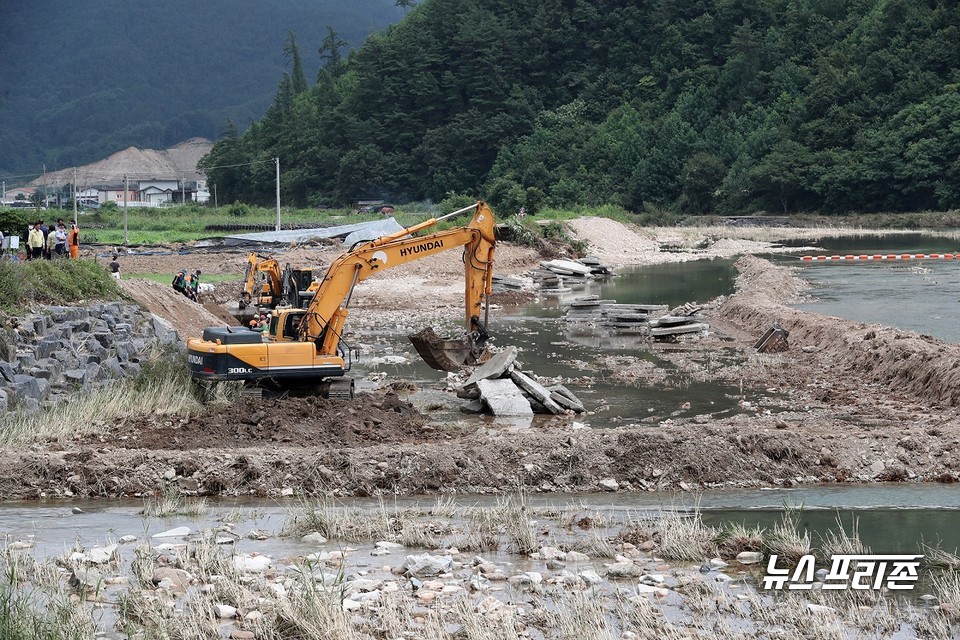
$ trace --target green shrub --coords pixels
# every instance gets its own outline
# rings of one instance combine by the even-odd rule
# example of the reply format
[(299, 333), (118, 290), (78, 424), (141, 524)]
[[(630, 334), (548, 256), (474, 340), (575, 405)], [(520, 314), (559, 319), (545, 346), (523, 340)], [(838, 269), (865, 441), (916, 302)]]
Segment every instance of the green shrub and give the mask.
[(28, 209), (0, 208), (0, 229), (6, 236), (15, 235), (23, 235), (28, 224), (35, 221), (36, 211)]
[(439, 213), (445, 214), (471, 206), (477, 202), (479, 198), (465, 194), (459, 194), (452, 191), (448, 191), (446, 196), (438, 205)]
[(58, 305), (74, 303), (90, 299), (117, 299), (125, 297), (115, 280), (111, 278), (104, 268), (91, 261), (62, 259), (53, 261), (41, 260), (18, 262), (0, 261), (0, 309), (14, 310), (38, 303)]
[(234, 217), (245, 217), (250, 215), (251, 211), (250, 207), (248, 205), (237, 202), (234, 203), (226, 207), (228, 214)]

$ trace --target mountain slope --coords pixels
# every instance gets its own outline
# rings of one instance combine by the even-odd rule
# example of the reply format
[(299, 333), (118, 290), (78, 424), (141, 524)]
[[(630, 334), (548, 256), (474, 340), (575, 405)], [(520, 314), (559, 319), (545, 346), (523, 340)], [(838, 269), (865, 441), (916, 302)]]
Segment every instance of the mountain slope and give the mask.
[(261, 117), (287, 64), (282, 49), (288, 32), (295, 33), (310, 78), (321, 64), (318, 50), (330, 26), (351, 46), (357, 46), (367, 35), (400, 19), (404, 13), (390, 0), (328, 0), (259, 2), (255, 0), (167, 0), (161, 3), (120, 0), (0, 2), (0, 61), (0, 175), (39, 173), (46, 162), (48, 170), (85, 163), (131, 145), (162, 148), (194, 136), (217, 138), (229, 117), (245, 128), (248, 122)]
[[(960, 208), (960, 48), (949, 45), (960, 37), (960, 12), (952, 0), (578, 0), (423, 0), (402, 22), (369, 39), (342, 65), (331, 68), (310, 92), (282, 93), (255, 127), (217, 142), (207, 165), (212, 167), (277, 156), (288, 169), (282, 177), (285, 197), (301, 203), (344, 202), (374, 196), (396, 200), (443, 199), (449, 191), (483, 196), (505, 211), (552, 206), (618, 204), (634, 211), (671, 209), (694, 213), (914, 210)], [(269, 203), (273, 186), (269, 172), (242, 169), (207, 172), (227, 197)]]

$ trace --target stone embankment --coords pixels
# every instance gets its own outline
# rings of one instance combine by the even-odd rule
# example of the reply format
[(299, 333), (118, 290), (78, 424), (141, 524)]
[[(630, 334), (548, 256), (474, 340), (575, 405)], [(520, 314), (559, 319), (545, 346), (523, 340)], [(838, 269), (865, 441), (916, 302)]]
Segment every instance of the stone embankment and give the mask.
[(0, 352), (0, 394), (0, 413), (19, 409), (32, 412), (64, 400), (72, 393), (104, 387), (117, 378), (135, 375), (140, 371), (142, 357), (154, 348), (178, 343), (177, 335), (169, 323), (135, 305), (118, 302), (92, 304), (86, 307), (51, 307), (16, 321), (17, 326), (0, 337), (4, 348)]

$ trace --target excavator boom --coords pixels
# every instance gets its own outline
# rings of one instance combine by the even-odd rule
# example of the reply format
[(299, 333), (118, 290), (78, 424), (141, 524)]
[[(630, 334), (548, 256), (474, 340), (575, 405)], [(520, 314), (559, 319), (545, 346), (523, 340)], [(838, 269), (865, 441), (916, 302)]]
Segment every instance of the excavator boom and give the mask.
[[(418, 351), (432, 367), (448, 370), (482, 359), (482, 347), (487, 335), (482, 304), (491, 291), (495, 241), (493, 213), (484, 202), (472, 206), (439, 218), (429, 220), (357, 247), (343, 254), (330, 265), (322, 279), (313, 281), (305, 293), (310, 302), (306, 309), (295, 307), (275, 309), (271, 315), (269, 330), (262, 338), (252, 338), (250, 331), (218, 328), (206, 329), (203, 338), (188, 339), (188, 362), (194, 378), (213, 380), (284, 380), (300, 382), (343, 376), (349, 368), (341, 342), (350, 303), (356, 284), (379, 272), (462, 246), (465, 278), (464, 310), (467, 335), (458, 341), (442, 340), (432, 332), (411, 338)], [(473, 210), (472, 220), (465, 226), (418, 236), (413, 234), (437, 225), (441, 220)]]

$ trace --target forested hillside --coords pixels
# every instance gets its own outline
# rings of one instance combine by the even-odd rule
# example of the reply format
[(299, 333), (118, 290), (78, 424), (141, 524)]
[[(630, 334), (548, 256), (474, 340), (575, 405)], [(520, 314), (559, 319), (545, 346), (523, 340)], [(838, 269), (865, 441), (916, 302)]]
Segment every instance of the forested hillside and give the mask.
[(312, 0), (308, 3), (297, 0), (222, 0), (142, 2), (123, 0), (9, 0), (0, 3), (0, 175), (38, 174), (45, 162), (48, 169), (85, 164), (130, 146), (164, 148), (194, 136), (217, 138), (229, 118), (245, 127), (262, 116), (288, 63), (282, 48), (289, 31), (296, 33), (307, 72), (313, 80), (321, 61), (318, 49), (331, 27), (348, 46), (359, 45), (368, 34), (402, 18), (404, 12), (391, 0)]
[[(288, 77), (264, 118), (242, 134), (236, 130), (218, 142), (206, 164), (214, 167), (281, 156), (285, 199), (299, 203), (347, 202), (358, 197), (383, 196), (394, 200), (441, 199), (449, 192), (484, 195), (502, 207), (615, 203), (633, 210), (663, 206), (686, 212), (923, 210), (960, 207), (960, 9), (948, 0), (484, 0), (424, 0), (400, 23), (371, 38), (347, 60), (328, 57), (314, 87)], [(273, 195), (271, 164), (209, 171), (227, 198), (267, 202)]]

